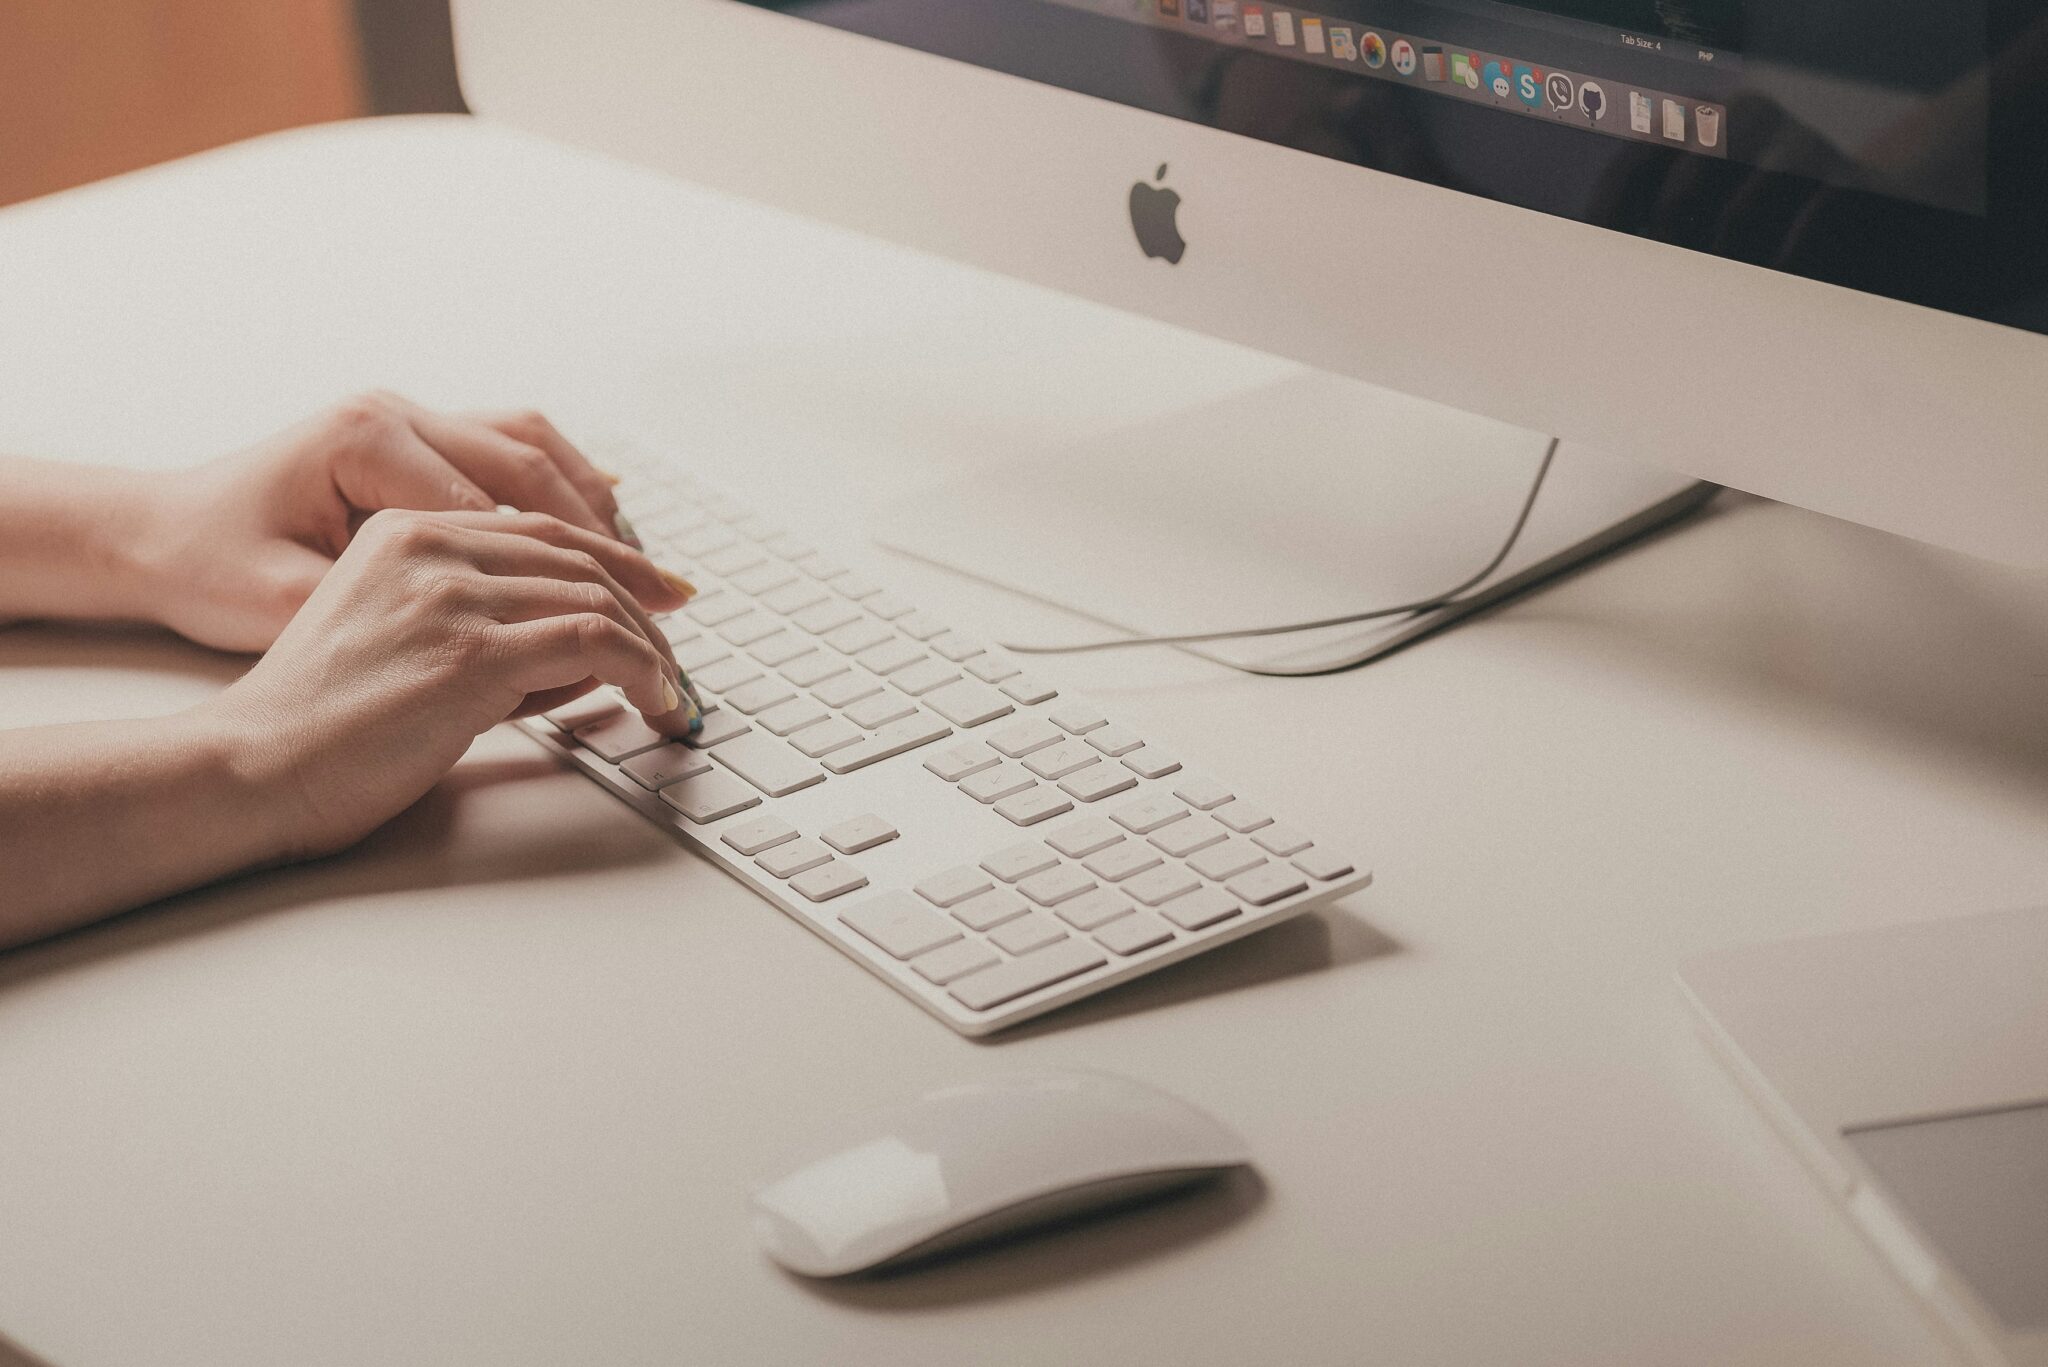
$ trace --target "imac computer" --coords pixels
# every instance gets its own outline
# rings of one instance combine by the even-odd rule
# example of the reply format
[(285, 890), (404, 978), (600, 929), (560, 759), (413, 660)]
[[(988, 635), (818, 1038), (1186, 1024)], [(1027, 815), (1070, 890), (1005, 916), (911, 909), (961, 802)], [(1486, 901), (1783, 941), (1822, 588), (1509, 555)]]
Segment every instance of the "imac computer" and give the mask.
[[(657, 167), (705, 184), (1304, 363), (1300, 377), (1130, 432), (1107, 448), (1046, 453), (1009, 481), (978, 474), (946, 518), (921, 505), (885, 540), (1000, 583), (1028, 534), (1036, 592), (1133, 631), (1201, 631), (1406, 602), (1452, 584), (1504, 533), (1548, 452), (1556, 460), (1522, 542), (1481, 591), (1530, 581), (1678, 515), (1727, 485), (1989, 558), (2048, 561), (2048, 3), (2038, 0), (1309, 0), (606, 0), (456, 0), (463, 87), (480, 114)], [(1367, 656), (1436, 623), (1424, 616), (1241, 647), (1233, 662), (1312, 668)], [(1188, 565), (1222, 555), (1241, 600), (1187, 602)], [(1072, 544), (1046, 554), (1042, 527), (1077, 528)]]

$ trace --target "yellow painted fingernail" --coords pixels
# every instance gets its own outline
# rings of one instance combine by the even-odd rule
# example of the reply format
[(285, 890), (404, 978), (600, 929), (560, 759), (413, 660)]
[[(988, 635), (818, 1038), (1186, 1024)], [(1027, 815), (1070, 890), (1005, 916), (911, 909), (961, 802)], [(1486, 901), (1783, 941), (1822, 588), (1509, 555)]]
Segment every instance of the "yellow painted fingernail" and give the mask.
[(593, 467), (594, 471), (608, 484), (616, 487), (622, 483), (621, 477), (613, 473), (598, 467)]
[(657, 571), (662, 579), (677, 593), (686, 599), (693, 599), (698, 591), (692, 583), (673, 571), (657, 566)]
[(681, 697), (674, 683), (663, 677), (663, 690), (664, 712), (672, 712), (681, 706)]

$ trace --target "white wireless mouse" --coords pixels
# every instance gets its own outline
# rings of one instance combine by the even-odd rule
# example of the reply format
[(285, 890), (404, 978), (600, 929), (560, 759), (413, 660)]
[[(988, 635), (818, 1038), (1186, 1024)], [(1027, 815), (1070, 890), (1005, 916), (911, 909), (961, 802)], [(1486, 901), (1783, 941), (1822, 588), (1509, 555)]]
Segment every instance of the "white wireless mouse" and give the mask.
[(1024, 1074), (937, 1090), (906, 1106), (876, 1113), (838, 1129), (790, 1172), (756, 1191), (752, 1203), (756, 1234), (773, 1260), (802, 1275), (828, 1277), (872, 1270), (1184, 1185), (1250, 1161), (1243, 1140), (1224, 1125), (1186, 1102), (1138, 1082), (1092, 1071)]

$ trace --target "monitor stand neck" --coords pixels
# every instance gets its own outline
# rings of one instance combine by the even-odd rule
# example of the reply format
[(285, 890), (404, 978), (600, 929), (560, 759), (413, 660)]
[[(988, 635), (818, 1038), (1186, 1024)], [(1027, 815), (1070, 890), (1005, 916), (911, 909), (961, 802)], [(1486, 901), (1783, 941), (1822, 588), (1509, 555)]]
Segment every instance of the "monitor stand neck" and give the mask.
[[(1188, 408), (1022, 461), (977, 470), (886, 515), (876, 535), (886, 546), (1078, 614), (1101, 626), (1148, 634), (1205, 632), (1331, 617), (1436, 596), (1468, 578), (1498, 550), (1530, 489), (1548, 437), (1320, 372), (1304, 371), (1252, 391)], [(1604, 555), (1705, 505), (1715, 486), (1562, 445), (1522, 537), (1500, 570), (1456, 604), (1410, 616), (1286, 636), (1247, 638), (1189, 648), (1233, 666), (1312, 673), (1372, 660)], [(1077, 625), (1070, 639), (1097, 639), (1103, 632)]]

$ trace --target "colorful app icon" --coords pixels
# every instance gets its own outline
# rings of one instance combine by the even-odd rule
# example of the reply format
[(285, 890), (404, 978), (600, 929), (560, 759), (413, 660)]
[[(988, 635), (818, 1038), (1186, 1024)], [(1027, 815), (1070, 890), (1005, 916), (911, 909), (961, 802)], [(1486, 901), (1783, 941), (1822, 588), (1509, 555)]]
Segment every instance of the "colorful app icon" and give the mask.
[(1267, 19), (1263, 6), (1259, 4), (1245, 4), (1243, 12), (1243, 30), (1248, 38), (1264, 38), (1268, 33)]
[(1653, 133), (1653, 106), (1650, 96), (1640, 91), (1631, 91), (1629, 97), (1631, 130), (1635, 133), (1646, 135)]
[(1275, 9), (1271, 14), (1275, 42), (1280, 46), (1293, 47), (1296, 41), (1295, 24), (1295, 17), (1290, 11)]
[(1231, 29), (1236, 26), (1238, 19), (1238, 0), (1212, 0), (1212, 16), (1215, 26), (1222, 29)]
[(1412, 76), (1417, 68), (1417, 53), (1412, 43), (1405, 39), (1396, 39), (1392, 46), (1391, 51), (1393, 67), (1401, 76)]
[(1425, 79), (1431, 82), (1444, 82), (1447, 78), (1445, 54), (1442, 47), (1431, 47), (1422, 48), (1422, 67)]
[(1312, 16), (1301, 19), (1301, 36), (1305, 52), (1314, 55), (1322, 55), (1327, 51), (1323, 22), (1321, 18)]
[(1451, 82), (1467, 89), (1476, 91), (1480, 84), (1480, 78), (1474, 64), (1474, 58), (1468, 53), (1454, 53), (1451, 57)]
[(1209, 23), (1209, 0), (1184, 0), (1186, 17), (1189, 21), (1204, 24)]
[(1603, 116), (1606, 106), (1606, 96), (1603, 88), (1590, 80), (1581, 86), (1578, 95), (1578, 106), (1590, 121), (1596, 122)]
[(1501, 62), (1490, 60), (1485, 65), (1481, 74), (1483, 86), (1498, 98), (1505, 99), (1509, 97), (1512, 91), (1509, 77)]
[(1388, 54), (1387, 45), (1380, 35), (1368, 31), (1361, 36), (1359, 43), (1362, 60), (1369, 68), (1378, 69), (1385, 65)]
[(1543, 73), (1527, 66), (1516, 66), (1512, 78), (1515, 95), (1526, 108), (1536, 110), (1541, 108), (1545, 99)]
[(1569, 111), (1575, 102), (1576, 88), (1572, 78), (1564, 73), (1554, 72), (1549, 75), (1545, 84), (1545, 93), (1550, 105), (1559, 111)]
[(1686, 138), (1686, 109), (1678, 100), (1666, 98), (1662, 102), (1662, 134), (1666, 139), (1682, 143)]
[(1348, 27), (1332, 26), (1329, 32), (1329, 41), (1332, 56), (1346, 62), (1354, 62), (1358, 60), (1358, 52), (1353, 33)]

